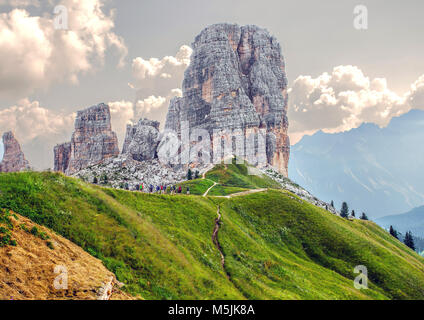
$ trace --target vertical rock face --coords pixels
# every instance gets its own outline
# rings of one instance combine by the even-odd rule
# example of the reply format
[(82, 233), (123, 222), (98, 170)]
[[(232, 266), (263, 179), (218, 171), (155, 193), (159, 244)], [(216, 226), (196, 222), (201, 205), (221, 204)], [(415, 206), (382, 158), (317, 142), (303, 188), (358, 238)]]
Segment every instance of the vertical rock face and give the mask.
[(25, 158), (24, 154), (22, 151), (19, 143), (14, 136), (13, 132), (7, 132), (3, 134), (4, 153), (2, 161), (0, 164), (0, 172), (18, 172), (23, 170), (30, 169), (29, 163)]
[(261, 129), (266, 132), (266, 145), (265, 149), (267, 162), (276, 168), (280, 173), (287, 176), (290, 145), (287, 133), (288, 128), (287, 111), (287, 81), (285, 71), (285, 65), (280, 46), (275, 38), (269, 35), (267, 31), (255, 26), (243, 26), (224, 24), (218, 24), (206, 28), (197, 36), (193, 44), (193, 52), (190, 65), (186, 71), (183, 86), (183, 97), (172, 99), (167, 116), (165, 128), (181, 133), (181, 121), (188, 121), (191, 130), (198, 128), (208, 130), (211, 135), (216, 129), (241, 129), (246, 136), (250, 132), (257, 132)]
[(70, 158), (71, 152), (71, 144), (72, 143), (69, 142), (61, 144), (55, 146), (54, 149), (54, 171), (59, 171), (65, 173), (69, 165)]
[(109, 106), (104, 104), (100, 104), (78, 112), (75, 122), (75, 130), (72, 136), (71, 143), (71, 147), (69, 165), (66, 171), (67, 174), (72, 174), (88, 166), (96, 164), (101, 162), (105, 159), (119, 155), (118, 141), (116, 134), (112, 131), (111, 124), (111, 119)]
[(135, 126), (127, 125), (126, 135), (123, 147), (122, 154), (126, 154), (131, 156), (135, 160), (140, 161), (151, 160), (157, 157), (156, 151), (159, 141), (159, 122), (146, 119), (140, 119), (138, 123)]

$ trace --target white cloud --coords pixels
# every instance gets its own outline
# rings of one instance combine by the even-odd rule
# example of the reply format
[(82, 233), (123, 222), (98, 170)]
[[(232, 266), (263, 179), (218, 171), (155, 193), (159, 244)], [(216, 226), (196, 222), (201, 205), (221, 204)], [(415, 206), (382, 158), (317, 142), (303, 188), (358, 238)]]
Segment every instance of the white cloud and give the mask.
[[(127, 50), (123, 40), (113, 32), (114, 24), (114, 11), (104, 14), (100, 0), (88, 0), (84, 1), (70, 0), (65, 0), (60, 3), (68, 9), (68, 30), (54, 30), (53, 17), (52, 13), (41, 16), (32, 16), (24, 9), (14, 9), (7, 13), (0, 14), (0, 97), (23, 98), (37, 89), (45, 88), (55, 82), (68, 81), (76, 83), (80, 74), (92, 71), (103, 64), (106, 52), (110, 48), (116, 49), (120, 58), (119, 65), (123, 65)], [(33, 1), (15, 0), (25, 4)]]
[(377, 78), (370, 80), (357, 66), (338, 66), (330, 73), (324, 73), (315, 78), (308, 76), (300, 76), (294, 81), (292, 86), (289, 90), (289, 108), (288, 117), (290, 122), (289, 131), (292, 143), (296, 143), (304, 134), (311, 134), (319, 130), (331, 133), (345, 131), (359, 126), (365, 122), (371, 122), (385, 127), (394, 116), (398, 116), (414, 108), (424, 108), (424, 76), (420, 77), (411, 87), (410, 91), (403, 95), (399, 95), (388, 88), (386, 78)]
[(123, 142), (125, 138), (126, 126), (128, 124), (132, 124), (134, 117), (134, 106), (132, 102), (123, 100), (121, 101), (109, 102), (108, 104), (110, 108), (111, 115), (112, 129), (116, 132), (120, 146), (122, 146)]
[(32, 165), (41, 168), (45, 168), (47, 164), (51, 164), (53, 160), (53, 148), (55, 144), (69, 140), (73, 129), (73, 125), (75, 117), (75, 113), (57, 113), (40, 106), (39, 101), (30, 101), (27, 99), (22, 99), (15, 105), (0, 111), (0, 132), (13, 131), (25, 152)]
[(61, 137), (65, 134), (71, 135), (75, 114), (63, 114), (57, 113), (42, 107), (38, 101), (30, 101), (26, 99), (21, 100), (15, 105), (0, 111), (0, 131), (3, 132), (11, 130), (15, 132), (16, 135), (21, 143), (26, 143), (39, 136), (50, 136), (52, 135)]
[(412, 108), (420, 109), (424, 109), (424, 76), (423, 74), (420, 78), (411, 85), (411, 89), (408, 93), (408, 100)]
[(38, 7), (40, 6), (40, 4), (39, 0), (0, 0), (0, 6), (4, 6), (19, 7), (27, 7), (31, 6)]
[(149, 97), (143, 100), (138, 100), (136, 104), (136, 111), (137, 111), (136, 115), (140, 115), (137, 117), (141, 117), (144, 114), (148, 114), (164, 106), (167, 100), (165, 97), (157, 96), (159, 97), (153, 96), (149, 96)]
[(182, 45), (175, 56), (166, 56), (161, 59), (155, 58), (143, 59), (145, 58), (139, 57), (133, 59), (132, 66), (132, 70), (134, 81), (129, 85), (138, 91), (137, 96), (143, 99), (151, 95), (168, 97), (174, 89), (181, 88), (185, 70), (190, 62), (190, 57), (192, 53), (192, 49), (186, 45)]
[(176, 96), (182, 97), (182, 91), (181, 89), (184, 76), (184, 72), (190, 63), (190, 58), (193, 51), (188, 45), (182, 45), (175, 56), (166, 56), (160, 59), (154, 57), (147, 59), (140, 57), (133, 59), (132, 66), (133, 81), (128, 85), (136, 91), (136, 101), (134, 105), (134, 117), (133, 121), (137, 122), (139, 118), (144, 117), (161, 122), (161, 126), (163, 127), (170, 100)]
[(112, 128), (117, 134), (120, 145), (122, 145), (125, 138), (126, 126), (128, 124), (135, 124), (141, 118), (145, 117), (154, 120), (161, 121), (163, 126), (163, 114), (166, 114), (168, 106), (168, 99), (164, 97), (150, 96), (142, 100), (138, 100), (134, 103), (130, 101), (124, 101), (126, 100), (110, 102), (107, 104), (110, 106), (111, 116)]

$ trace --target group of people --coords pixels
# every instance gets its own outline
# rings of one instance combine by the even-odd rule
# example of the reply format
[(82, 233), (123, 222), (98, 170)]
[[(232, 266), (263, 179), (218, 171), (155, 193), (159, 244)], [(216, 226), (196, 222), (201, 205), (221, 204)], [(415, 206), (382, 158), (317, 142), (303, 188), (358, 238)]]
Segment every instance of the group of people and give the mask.
[[(177, 187), (176, 185), (172, 185), (168, 187), (166, 184), (154, 186), (151, 183), (147, 189), (143, 183), (135, 186), (137, 191), (152, 193), (162, 194), (166, 194), (168, 193), (172, 195), (175, 194), (181, 194), (183, 193), (183, 189), (181, 185)], [(190, 194), (190, 189), (188, 185), (186, 188), (186, 194)]]

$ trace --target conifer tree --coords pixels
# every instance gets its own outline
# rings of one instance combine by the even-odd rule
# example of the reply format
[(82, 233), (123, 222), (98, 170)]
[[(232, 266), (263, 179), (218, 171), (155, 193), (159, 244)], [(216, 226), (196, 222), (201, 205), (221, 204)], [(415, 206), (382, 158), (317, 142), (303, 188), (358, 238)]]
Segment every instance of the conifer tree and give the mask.
[(348, 206), (346, 202), (343, 202), (342, 204), (341, 213), (341, 217), (346, 218), (347, 218), (349, 214), (349, 210)]
[(360, 218), (360, 219), (364, 220), (368, 220), (368, 217), (367, 216), (363, 211), (362, 214)]
[(413, 237), (411, 232), (409, 231), (407, 232), (406, 232), (404, 240), (404, 244), (408, 246), (410, 248), (415, 251), (415, 245)]
[(188, 169), (187, 178), (187, 180), (192, 180), (192, 173), (191, 169)]
[(356, 211), (352, 210), (351, 215), (353, 217), (355, 217), (355, 212)]
[(398, 235), (397, 231), (392, 227), (394, 226), (390, 226), (389, 233), (394, 237), (397, 239), (398, 239)]

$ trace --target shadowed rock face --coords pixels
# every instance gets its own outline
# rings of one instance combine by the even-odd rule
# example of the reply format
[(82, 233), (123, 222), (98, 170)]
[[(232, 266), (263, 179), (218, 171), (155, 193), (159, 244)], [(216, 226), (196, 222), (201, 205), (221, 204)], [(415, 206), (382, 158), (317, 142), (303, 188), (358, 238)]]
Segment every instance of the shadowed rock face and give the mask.
[(3, 134), (4, 153), (2, 161), (0, 164), (0, 172), (18, 172), (23, 170), (30, 169), (29, 163), (25, 158), (24, 154), (22, 151), (19, 143), (14, 136), (13, 132), (7, 132)]
[(69, 165), (65, 173), (71, 174), (89, 166), (102, 162), (105, 159), (119, 155), (118, 141), (116, 134), (112, 131), (111, 124), (111, 119), (109, 106), (104, 104), (100, 104), (78, 112), (75, 122), (75, 130), (72, 136), (71, 143), (71, 148)]
[(68, 168), (70, 159), (71, 151), (71, 144), (72, 143), (69, 142), (61, 144), (55, 146), (54, 149), (54, 171), (66, 172), (67, 168)]
[(133, 160), (142, 161), (147, 160), (151, 160), (157, 157), (156, 151), (159, 141), (159, 122), (146, 119), (140, 119), (136, 125), (127, 125), (126, 135), (123, 147), (122, 154), (130, 155)]
[[(287, 81), (285, 73), (285, 66), (280, 47), (276, 39), (265, 30), (254, 26), (243, 26), (224, 24), (217, 24), (204, 29), (196, 38), (192, 45), (193, 51), (190, 65), (186, 71), (183, 86), (183, 97), (172, 99), (167, 116), (165, 128), (181, 133), (181, 121), (188, 121), (191, 130), (196, 129), (206, 129), (212, 136), (213, 130), (232, 129), (241, 129), (245, 135), (263, 128), (266, 132), (266, 158), (268, 163), (278, 169), (283, 175), (287, 176), (287, 170), (290, 146), (287, 132), (288, 128), (287, 111)], [(244, 153), (257, 152), (257, 150), (247, 150), (247, 145)]]

